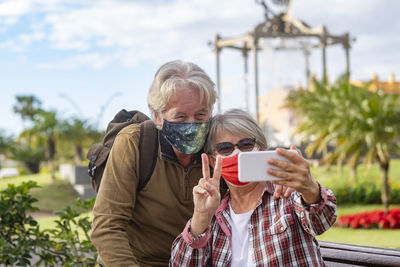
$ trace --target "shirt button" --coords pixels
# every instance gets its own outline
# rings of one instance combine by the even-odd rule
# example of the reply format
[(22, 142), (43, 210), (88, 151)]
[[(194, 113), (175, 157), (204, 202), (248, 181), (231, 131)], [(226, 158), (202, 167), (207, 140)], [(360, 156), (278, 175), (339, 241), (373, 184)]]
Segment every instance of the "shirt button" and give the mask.
[(251, 225), (248, 226), (249, 229), (253, 229), (253, 226)]

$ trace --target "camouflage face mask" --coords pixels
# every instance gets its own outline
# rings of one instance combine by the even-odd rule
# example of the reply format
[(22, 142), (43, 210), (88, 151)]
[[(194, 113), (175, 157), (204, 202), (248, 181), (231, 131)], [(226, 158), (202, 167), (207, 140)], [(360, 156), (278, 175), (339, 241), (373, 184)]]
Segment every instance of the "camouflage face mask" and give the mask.
[(179, 151), (185, 154), (194, 154), (200, 151), (203, 147), (207, 137), (210, 127), (210, 120), (206, 122), (171, 122), (163, 119), (163, 125), (162, 132), (165, 137), (169, 143)]

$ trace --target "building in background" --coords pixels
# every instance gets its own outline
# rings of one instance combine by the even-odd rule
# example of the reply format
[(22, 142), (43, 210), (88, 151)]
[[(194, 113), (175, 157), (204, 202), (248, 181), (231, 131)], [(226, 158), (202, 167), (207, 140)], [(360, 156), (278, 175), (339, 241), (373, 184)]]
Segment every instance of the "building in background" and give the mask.
[(377, 75), (373, 73), (371, 81), (356, 81), (354, 80), (350, 81), (352, 85), (357, 86), (362, 86), (369, 82), (370, 82), (370, 85), (368, 86), (368, 90), (374, 92), (378, 90), (379, 89), (383, 90), (384, 93), (393, 93), (400, 94), (400, 83), (399, 81), (395, 81), (395, 76), (392, 72), (389, 76), (387, 81), (380, 81)]
[(288, 147), (291, 145), (299, 146), (300, 141), (295, 139), (293, 136), (294, 131), (297, 124), (293, 111), (286, 107), (285, 106), (285, 99), (292, 90), (296, 90), (296, 88), (287, 86), (285, 87), (275, 87), (260, 97), (259, 103), (260, 107), (260, 123), (266, 134), (268, 143), (270, 147)]

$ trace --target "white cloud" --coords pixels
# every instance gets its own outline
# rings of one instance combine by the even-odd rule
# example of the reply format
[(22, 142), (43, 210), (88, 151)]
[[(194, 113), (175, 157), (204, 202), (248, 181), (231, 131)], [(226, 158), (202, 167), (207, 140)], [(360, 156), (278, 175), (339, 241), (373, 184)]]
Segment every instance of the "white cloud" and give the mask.
[[(41, 40), (44, 49), (63, 50), (73, 55), (54, 62), (40, 63), (40, 66), (70, 68), (87, 65), (100, 69), (113, 61), (128, 67), (136, 67), (142, 62), (158, 63), (170, 58), (194, 58), (213, 64), (214, 59), (206, 41), (213, 40), (216, 33), (221, 33), (222, 37), (240, 35), (263, 21), (263, 9), (253, 1), (234, 0), (204, 0), (142, 1), (70, 0), (13, 0), (0, 3), (0, 31), (15, 24), (20, 17), (35, 14), (31, 28), (26, 32), (21, 32), (1, 43), (0, 47), (14, 51), (22, 51)], [(379, 50), (394, 39), (384, 35), (384, 31), (393, 31), (396, 27), (381, 20), (390, 18), (381, 16), (388, 6), (394, 3), (389, 1), (359, 0), (302, 0), (295, 0), (293, 7), (293, 16), (304, 20), (314, 26), (325, 24), (334, 35), (348, 31), (359, 39), (353, 49), (361, 49), (357, 53)], [(223, 52), (221, 60), (232, 62), (232, 59), (225, 57)], [(382, 34), (382, 38), (376, 38), (376, 34)], [(380, 27), (382, 31), (377, 32), (375, 28)], [(235, 64), (243, 64), (240, 60)], [(377, 21), (376, 16), (382, 17)]]
[(41, 69), (74, 69), (81, 66), (89, 66), (95, 69), (100, 69), (102, 68), (111, 62), (115, 60), (116, 55), (110, 54), (112, 55), (107, 55), (96, 53), (87, 53), (71, 57), (65, 60), (58, 62), (47, 63), (43, 63), (36, 65)]
[(0, 4), (0, 17), (7, 16), (20, 16), (30, 11), (32, 7), (32, 5), (31, 1), (19, 0), (7, 0), (1, 3)]
[[(220, 29), (229, 29), (232, 25), (241, 24), (241, 19), (254, 17), (254, 5), (241, 1), (234, 4), (227, 0), (218, 2), (212, 1), (186, 1), (180, 0), (164, 2), (160, 1), (71, 1), (55, 0), (51, 1), (39, 0), (24, 0), (25, 6), (30, 8), (20, 9), (12, 14), (20, 15), (37, 12), (43, 15), (36, 17), (35, 24), (40, 26), (20, 35), (21, 38), (15, 37), (12, 41), (17, 49), (12, 49), (20, 51), (37, 41), (42, 40), (43, 44), (55, 50), (75, 51), (79, 53), (99, 52), (103, 50), (115, 50), (104, 52), (114, 54), (113, 58), (127, 66), (134, 66), (143, 59), (149, 59), (157, 61), (161, 58), (170, 57), (186, 57), (191, 55), (194, 47), (207, 47), (207, 41), (212, 40), (218, 29), (214, 21), (219, 21)], [(71, 62), (76, 61), (77, 57), (66, 59), (66, 65), (71, 66)], [(242, 25), (243, 31), (248, 28), (248, 25)], [(45, 27), (46, 33), (42, 34)], [(99, 66), (94, 61), (93, 65)], [(54, 65), (50, 62), (49, 66)], [(72, 8), (75, 3), (76, 7)]]

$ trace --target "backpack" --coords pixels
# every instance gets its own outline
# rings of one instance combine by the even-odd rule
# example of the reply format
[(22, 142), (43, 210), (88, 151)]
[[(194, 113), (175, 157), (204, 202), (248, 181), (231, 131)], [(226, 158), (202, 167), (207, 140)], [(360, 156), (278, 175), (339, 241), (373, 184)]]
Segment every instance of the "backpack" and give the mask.
[(148, 116), (139, 111), (134, 110), (129, 112), (124, 109), (115, 115), (114, 119), (108, 124), (105, 136), (102, 141), (91, 146), (86, 156), (89, 161), (88, 168), (88, 172), (91, 179), (93, 189), (98, 192), (105, 167), (109, 155), (115, 139), (118, 133), (128, 125), (140, 123), (139, 154), (139, 181), (137, 191), (139, 191), (144, 188), (152, 175), (157, 160), (158, 146), (158, 130)]

